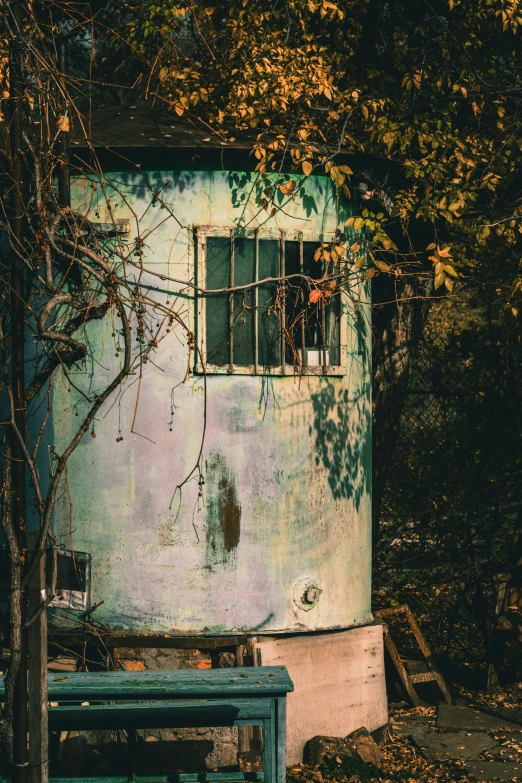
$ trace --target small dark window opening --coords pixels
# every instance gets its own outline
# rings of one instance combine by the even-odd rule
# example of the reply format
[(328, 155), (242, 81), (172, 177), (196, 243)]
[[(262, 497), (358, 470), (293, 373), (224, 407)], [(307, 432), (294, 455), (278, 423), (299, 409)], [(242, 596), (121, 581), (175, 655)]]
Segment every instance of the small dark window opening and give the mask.
[[(275, 281), (233, 293), (206, 294), (206, 364), (233, 372), (245, 368), (254, 373), (280, 368), (284, 372), (304, 371), (321, 372), (341, 365), (340, 343), (341, 302), (338, 292), (328, 300), (323, 295), (317, 302), (309, 303), (310, 288), (306, 280), (295, 277), (283, 283)], [(322, 262), (313, 260), (319, 242), (277, 239), (208, 236), (206, 240), (206, 289), (217, 289), (245, 285), (263, 279), (303, 274), (317, 281), (333, 271)]]

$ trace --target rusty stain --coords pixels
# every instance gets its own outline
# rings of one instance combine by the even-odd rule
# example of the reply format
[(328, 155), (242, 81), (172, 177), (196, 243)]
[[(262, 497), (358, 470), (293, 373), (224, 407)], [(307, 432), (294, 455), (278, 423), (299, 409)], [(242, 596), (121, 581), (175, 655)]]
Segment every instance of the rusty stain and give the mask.
[(237, 548), (240, 539), (241, 507), (238, 501), (235, 478), (222, 454), (215, 452), (210, 455), (208, 462), (207, 484), (208, 488), (206, 532), (207, 542), (207, 564), (228, 563), (231, 556)]
[(130, 671), (143, 671), (147, 668), (145, 665), (144, 661), (140, 660), (124, 660), (124, 666), (125, 670)]
[(209, 657), (208, 659), (203, 659), (198, 662), (195, 666), (196, 669), (211, 669), (212, 667), (212, 661)]

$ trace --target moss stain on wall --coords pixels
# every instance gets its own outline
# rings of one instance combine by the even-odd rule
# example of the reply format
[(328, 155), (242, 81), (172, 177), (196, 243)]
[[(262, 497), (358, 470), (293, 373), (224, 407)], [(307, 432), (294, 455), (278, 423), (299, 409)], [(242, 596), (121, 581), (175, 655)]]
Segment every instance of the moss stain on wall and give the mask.
[(228, 563), (238, 547), (240, 538), (241, 518), (241, 506), (238, 500), (234, 473), (228, 467), (225, 457), (220, 453), (212, 452), (207, 461), (207, 483), (208, 489), (206, 529), (206, 541), (207, 545), (206, 556), (207, 565), (224, 564)]

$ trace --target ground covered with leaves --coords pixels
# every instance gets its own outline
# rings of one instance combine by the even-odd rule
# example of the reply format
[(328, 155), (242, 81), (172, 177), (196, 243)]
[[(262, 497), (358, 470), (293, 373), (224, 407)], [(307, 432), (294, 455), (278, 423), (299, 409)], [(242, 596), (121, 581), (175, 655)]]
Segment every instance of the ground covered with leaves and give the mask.
[(382, 760), (379, 768), (368, 765), (348, 756), (338, 756), (317, 767), (307, 767), (303, 763), (291, 768), (287, 771), (287, 783), (300, 783), (306, 781), (313, 783), (325, 783), (329, 781), (340, 783), (357, 783), (357, 781), (411, 781), (417, 783), (435, 783), (435, 781), (476, 781), (473, 776), (467, 774), (463, 762), (456, 760), (447, 760), (435, 763), (426, 760), (420, 753), (412, 741), (404, 738), (396, 737), (390, 731), (382, 747)]
[(470, 706), (485, 707), (493, 709), (522, 710), (522, 681), (502, 687), (498, 687), (490, 691), (479, 691), (463, 689), (460, 690), (460, 695)]
[[(437, 732), (437, 708), (423, 706), (415, 708), (390, 709), (389, 724), (381, 745), (381, 760), (378, 767), (363, 763), (356, 758), (342, 754), (325, 759), (323, 763), (314, 767), (300, 764), (287, 770), (288, 783), (358, 783), (362, 781), (373, 781), (381, 783), (400, 781), (410, 781), (414, 783), (433, 783), (445, 781), (479, 783), (481, 778), (470, 772), (465, 759), (446, 757), (435, 761), (426, 759), (416, 742), (406, 734), (405, 725), (412, 724), (420, 718), (430, 731)], [(502, 714), (510, 714), (515, 721), (522, 710), (522, 682), (486, 693), (477, 691), (461, 691), (458, 696), (458, 702), (477, 709), (506, 710)], [(508, 778), (514, 783), (522, 780), (522, 724), (519, 731), (507, 726), (487, 733), (499, 744), (494, 749), (485, 751), (480, 757), (486, 761), (511, 761), (511, 766), (520, 764), (520, 775)]]

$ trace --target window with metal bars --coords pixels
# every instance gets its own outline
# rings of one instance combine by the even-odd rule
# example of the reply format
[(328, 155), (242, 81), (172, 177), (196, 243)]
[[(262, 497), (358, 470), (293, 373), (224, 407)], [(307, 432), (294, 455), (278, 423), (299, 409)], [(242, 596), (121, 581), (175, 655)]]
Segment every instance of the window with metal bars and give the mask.
[[(344, 360), (342, 346), (346, 344), (343, 311), (340, 294), (310, 303), (310, 286), (301, 275), (318, 280), (334, 270), (326, 267), (325, 262), (314, 260), (314, 254), (324, 237), (261, 230), (239, 233), (234, 229), (198, 228), (198, 283), (200, 288), (217, 291), (198, 297), (198, 336), (204, 361), (197, 369), (201, 372), (252, 374), (288, 374), (299, 373), (340, 375), (344, 373)], [(267, 278), (280, 278), (231, 293), (221, 289), (249, 285)], [(279, 279), (294, 275), (284, 281)]]

